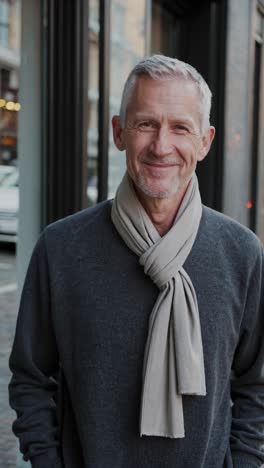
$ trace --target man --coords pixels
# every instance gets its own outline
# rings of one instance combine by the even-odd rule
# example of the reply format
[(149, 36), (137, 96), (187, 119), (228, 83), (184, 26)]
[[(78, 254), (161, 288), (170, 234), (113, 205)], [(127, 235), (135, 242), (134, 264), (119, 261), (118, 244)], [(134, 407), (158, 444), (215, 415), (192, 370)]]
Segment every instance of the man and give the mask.
[(113, 116), (113, 136), (118, 149), (126, 152), (127, 171), (113, 201), (107, 201), (50, 225), (42, 234), (33, 253), (23, 291), (10, 364), (13, 375), (9, 388), (11, 405), (18, 413), (13, 428), (20, 441), (21, 450), (35, 468), (65, 467), (71, 468), (256, 468), (264, 462), (263, 441), (264, 416), (263, 315), (263, 251), (260, 241), (249, 230), (221, 214), (202, 206), (195, 170), (198, 161), (202, 161), (208, 152), (216, 130), (209, 123), (211, 94), (206, 83), (194, 68), (175, 59), (156, 55), (141, 61), (132, 71), (125, 86), (119, 116)]

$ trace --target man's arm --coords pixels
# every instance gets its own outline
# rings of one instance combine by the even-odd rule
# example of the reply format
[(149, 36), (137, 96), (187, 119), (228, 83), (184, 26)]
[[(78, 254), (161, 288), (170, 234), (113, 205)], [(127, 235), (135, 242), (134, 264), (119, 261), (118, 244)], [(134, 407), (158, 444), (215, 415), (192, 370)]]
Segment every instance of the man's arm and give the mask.
[(233, 377), (231, 381), (231, 395), (233, 403), (232, 412), (232, 424), (230, 441), (234, 467), (237, 468), (251, 468), (260, 467), (264, 460), (264, 265), (263, 250), (260, 246), (260, 252), (256, 261), (248, 286), (247, 297), (243, 319), (240, 331), (240, 340), (236, 352), (233, 365)]
[(45, 248), (44, 235), (42, 235), (34, 250), (28, 270), (22, 294), (13, 346), (9, 364), (13, 375), (9, 387), (10, 406), (17, 412), (17, 419), (13, 425), (13, 431), (20, 441), (20, 448), (25, 460), (30, 460), (34, 468), (58, 468), (62, 466), (59, 453), (58, 430), (56, 416), (56, 407), (53, 398), (57, 390), (57, 382), (51, 376), (57, 374), (59, 358), (54, 334), (50, 308), (49, 278), (46, 252)]

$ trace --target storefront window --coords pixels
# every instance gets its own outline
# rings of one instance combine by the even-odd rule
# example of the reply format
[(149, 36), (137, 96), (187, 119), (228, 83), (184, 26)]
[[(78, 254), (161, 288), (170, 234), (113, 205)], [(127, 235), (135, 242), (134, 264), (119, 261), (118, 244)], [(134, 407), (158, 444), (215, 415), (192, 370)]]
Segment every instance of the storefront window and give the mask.
[(99, 61), (99, 0), (90, 0), (89, 5), (89, 46), (88, 69), (89, 76), (88, 77), (89, 88), (88, 93), (88, 162), (87, 160), (88, 168), (88, 187), (87, 189), (88, 203), (89, 207), (97, 202), (98, 186), (98, 100), (99, 96), (98, 87)]
[(1, 415), (5, 422), (1, 427), (0, 446), (0, 465), (6, 467), (10, 466), (15, 467), (17, 460), (17, 442), (12, 432), (12, 424), (14, 420), (14, 413), (8, 405), (7, 386), (10, 379), (10, 372), (7, 357), (10, 353), (11, 345), (14, 335), (15, 321), (17, 313), (17, 288), (16, 249), (18, 230), (19, 191), (18, 184), (19, 177), (17, 166), (18, 157), (17, 148), (18, 118), (20, 107), (18, 92), (19, 88), (20, 48), (20, 31), (21, 15), (20, 8), (22, 0), (0, 0), (0, 276), (1, 280), (0, 297), (0, 307), (1, 353), (0, 358), (1, 378), (0, 399)]
[(20, 109), (20, 104), (18, 101), (18, 75), (17, 70), (8, 69), (4, 68), (0, 68), (0, 81), (1, 85), (0, 90), (0, 127), (1, 131), (0, 142), (0, 164), (12, 165), (16, 165), (17, 161), (17, 136), (18, 116), (18, 112)]
[(182, 40), (180, 40), (181, 31), (183, 27), (183, 23), (178, 19), (172, 11), (171, 11), (159, 1), (152, 1), (152, 13), (151, 36), (151, 53), (161, 53), (165, 55), (180, 58), (182, 46)]
[(18, 157), (17, 151), (18, 129), (18, 116), (21, 107), (18, 94), (19, 86), (20, 44), (21, 2), (17, 0), (14, 1), (0, 0), (0, 255), (3, 242), (7, 242), (14, 246), (16, 245), (18, 232), (18, 210), (19, 204), (18, 171), (17, 167)]
[(19, 79), (20, 47), (20, 1), (11, 2), (8, 0), (0, 0), (0, 165), (17, 165), (17, 139), (18, 113), (20, 109), (20, 105), (18, 97)]
[[(109, 114), (111, 119), (114, 114), (119, 114), (122, 89), (129, 72), (134, 65), (148, 52), (147, 45), (146, 13), (150, 0), (112, 0), (110, 24), (111, 31), (110, 44)], [(88, 123), (88, 184), (87, 193), (89, 206), (97, 202), (98, 192), (98, 103), (99, 97), (98, 84), (99, 62), (99, 35), (100, 29), (99, 6), (99, 0), (89, 0), (89, 56), (88, 60), (89, 72), (89, 85), (88, 96), (89, 100)], [(108, 186), (108, 194), (109, 198), (113, 197), (117, 187), (121, 180), (126, 167), (125, 160), (125, 155), (119, 152), (113, 143), (111, 127), (111, 122), (109, 122)]]
[[(110, 64), (110, 118), (115, 114), (119, 114), (119, 110), (122, 90), (126, 79), (130, 71), (137, 62), (147, 53), (146, 15), (148, 2), (144, 0), (113, 0), (111, 3), (111, 36), (110, 55), (111, 59)], [(108, 193), (109, 197), (113, 197), (125, 171), (126, 164), (125, 159), (125, 154), (118, 151), (113, 143), (111, 126), (110, 124), (109, 147), (109, 172)]]
[[(258, 234), (264, 245), (264, 138), (263, 123), (262, 125), (264, 114), (264, 50), (263, 46), (264, 34), (264, 10), (257, 12), (255, 19), (255, 34), (254, 81), (254, 94), (253, 117), (252, 148), (252, 170), (256, 169), (256, 174), (252, 178), (253, 205), (251, 209), (254, 216), (252, 216), (254, 224), (253, 228), (256, 228), (257, 236)], [(256, 203), (256, 207), (254, 206), (254, 202)]]
[[(119, 114), (122, 90), (126, 79), (133, 66), (142, 58), (150, 53), (162, 53), (173, 56), (179, 56), (179, 37), (181, 24), (174, 15), (159, 2), (148, 0), (111, 0), (110, 27), (110, 71), (109, 94), (109, 112), (110, 120), (114, 114)], [(89, 56), (88, 60), (89, 74), (89, 85), (88, 96), (89, 100), (88, 121), (88, 158), (87, 162), (88, 168), (88, 184), (87, 193), (89, 206), (95, 204), (98, 198), (98, 112), (99, 90), (99, 55), (100, 25), (99, 0), (90, 0), (89, 5)], [(111, 120), (109, 126), (108, 178), (108, 198), (113, 197), (125, 171), (126, 166), (125, 153), (120, 153), (115, 147), (112, 136)]]
[(0, 46), (7, 47), (8, 47), (9, 43), (9, 39), (10, 19), (10, 0), (0, 0)]

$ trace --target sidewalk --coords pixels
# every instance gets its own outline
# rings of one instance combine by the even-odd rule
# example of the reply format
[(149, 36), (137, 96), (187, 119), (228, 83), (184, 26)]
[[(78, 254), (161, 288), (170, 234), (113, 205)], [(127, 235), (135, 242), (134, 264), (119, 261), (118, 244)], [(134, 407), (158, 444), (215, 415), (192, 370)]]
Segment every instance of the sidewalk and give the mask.
[(10, 372), (8, 366), (8, 361), (13, 340), (17, 313), (17, 292), (16, 277), (15, 254), (10, 248), (4, 248), (0, 245), (0, 344), (0, 410), (1, 418), (0, 441), (0, 468), (15, 468), (17, 456), (17, 441), (11, 430), (12, 423), (15, 418), (15, 413), (10, 409), (8, 401), (8, 391), (7, 386), (10, 379)]

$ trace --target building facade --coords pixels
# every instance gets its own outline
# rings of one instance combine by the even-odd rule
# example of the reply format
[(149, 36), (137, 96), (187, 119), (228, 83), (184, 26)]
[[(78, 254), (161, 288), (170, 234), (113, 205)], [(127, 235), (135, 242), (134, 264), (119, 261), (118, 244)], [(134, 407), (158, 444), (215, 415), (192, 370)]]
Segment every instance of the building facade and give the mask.
[[(205, 0), (198, 3), (190, 0), (184, 2), (180, 1), (137, 0), (131, 1), (113, 0), (109, 1), (91, 0), (75, 2), (74, 6), (46, 0), (46, 58), (44, 69), (48, 82), (45, 90), (47, 143), (43, 156), (50, 182), (43, 214), (44, 224), (80, 208), (113, 195), (124, 171), (125, 165), (124, 157), (116, 151), (111, 138), (110, 119), (113, 114), (118, 112), (122, 87), (130, 69), (144, 55), (152, 53), (162, 53), (180, 58), (194, 65), (206, 78), (213, 93), (212, 123), (217, 129), (216, 137), (208, 158), (197, 168), (203, 202), (216, 209), (221, 210), (252, 228), (263, 238), (263, 127), (260, 122), (263, 111), (263, 0)], [(54, 92), (58, 100), (54, 109)], [(54, 172), (57, 176), (52, 183)]]
[[(264, 0), (205, 0), (200, 2), (159, 0), (78, 0), (71, 2), (44, 0), (22, 0), (22, 35), (19, 102), (22, 106), (19, 114), (19, 131), (18, 161), (20, 176), (20, 216), (18, 248), (22, 278), (31, 251), (39, 232), (46, 224), (113, 195), (125, 169), (124, 155), (116, 151), (111, 136), (110, 123), (111, 115), (118, 112), (122, 87), (130, 68), (144, 55), (158, 52), (180, 58), (194, 65), (206, 79), (213, 93), (212, 123), (216, 128), (216, 137), (208, 157), (197, 169), (202, 197), (204, 203), (231, 216), (253, 229), (264, 241), (264, 176), (263, 95), (263, 30)], [(18, 0), (1, 0), (0, 4), (11, 5), (18, 5)]]
[[(114, 195), (125, 169), (124, 154), (116, 151), (111, 136), (111, 115), (118, 113), (123, 84), (131, 68), (144, 56), (153, 53), (161, 53), (179, 58), (194, 65), (206, 79), (213, 93), (211, 121), (216, 128), (216, 137), (207, 159), (197, 169), (203, 203), (225, 213), (253, 229), (264, 242), (264, 115), (264, 0), (206, 0), (198, 2), (191, 0), (78, 0), (73, 2), (60, 0), (0, 0), (0, 164), (18, 164), (20, 176), (20, 214), (18, 244), (18, 279), (21, 287), (32, 249), (40, 232), (48, 223)], [(20, 51), (20, 21), (22, 26), (21, 45)]]

